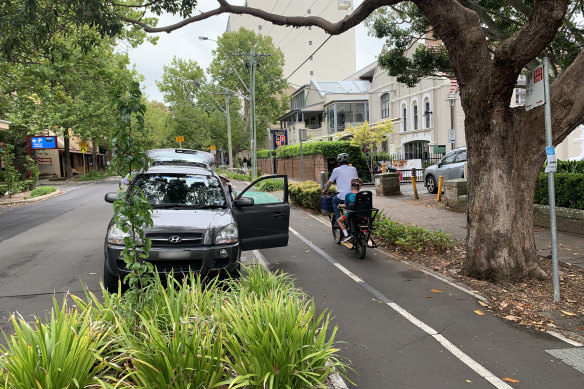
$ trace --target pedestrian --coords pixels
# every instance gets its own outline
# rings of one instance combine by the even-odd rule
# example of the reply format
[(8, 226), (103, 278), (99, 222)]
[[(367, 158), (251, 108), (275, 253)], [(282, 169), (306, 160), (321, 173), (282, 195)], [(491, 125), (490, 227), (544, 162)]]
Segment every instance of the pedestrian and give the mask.
[(248, 161), (246, 157), (244, 155), (243, 162), (243, 168), (246, 169), (247, 169), (247, 165)]
[(340, 218), (340, 213), (338, 206), (343, 203), (346, 195), (351, 192), (351, 180), (359, 177), (356, 168), (349, 165), (349, 157), (347, 153), (340, 153), (337, 158), (338, 167), (334, 169), (323, 191), (323, 195), (327, 195), (329, 189), (332, 184), (336, 184), (338, 193), (333, 199), (333, 209), (336, 219)]
[(225, 165), (229, 165), (229, 158), (227, 155), (224, 159), (224, 161)]

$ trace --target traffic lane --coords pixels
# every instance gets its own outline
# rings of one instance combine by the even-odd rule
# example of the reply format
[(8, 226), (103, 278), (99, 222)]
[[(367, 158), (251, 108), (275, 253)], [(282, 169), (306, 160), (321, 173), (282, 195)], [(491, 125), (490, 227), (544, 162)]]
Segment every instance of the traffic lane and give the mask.
[[(296, 285), (313, 297), (319, 310), (329, 309), (332, 314), (333, 323), (338, 326), (337, 340), (345, 343), (336, 344), (341, 350), (341, 356), (351, 361), (356, 373), (349, 372), (349, 378), (360, 388), (384, 388), (388, 387), (409, 388), (449, 388), (463, 386), (467, 380), (472, 380), (477, 388), (490, 388), (490, 385), (469, 368), (443, 349), (433, 338), (414, 326), (393, 310), (389, 308), (331, 264), (291, 233), (288, 247), (262, 250), (272, 268), (286, 272), (296, 277)], [(317, 221), (303, 213), (292, 210), (292, 225), (307, 235), (322, 248), (327, 249), (332, 245), (339, 251), (333, 255), (340, 263), (361, 262), (354, 255), (354, 251), (343, 249), (333, 243), (331, 234), (320, 226)]]
[(66, 193), (46, 200), (42, 200), (34, 203), (28, 203), (7, 207), (0, 207), (0, 242), (24, 232), (40, 224), (47, 222), (56, 217), (66, 214), (72, 210), (71, 204), (77, 204), (80, 206), (97, 200), (100, 195), (103, 200), (103, 195), (107, 192), (112, 191), (116, 191), (118, 186), (118, 180), (109, 180), (88, 183), (84, 183), (74, 187), (57, 187)]
[[(310, 226), (304, 230), (309, 232), (310, 238), (347, 268), (399, 305), (443, 335), (455, 345), (498, 377), (519, 377), (525, 387), (547, 387), (550, 383), (559, 381), (568, 385), (581, 385), (582, 376), (578, 371), (548, 355), (545, 350), (561, 348), (569, 345), (551, 336), (533, 332), (522, 328), (513, 326), (490, 314), (485, 310), (485, 316), (477, 315), (474, 311), (483, 308), (478, 305), (475, 298), (435, 278), (414, 269), (400, 262), (388, 261), (386, 255), (377, 250), (369, 250), (364, 260), (357, 259), (353, 252), (333, 243), (329, 227), (305, 213), (303, 217), (296, 216), (293, 212), (292, 227)], [(312, 219), (323, 227), (308, 221), (306, 216)], [(443, 293), (432, 292), (432, 289)]]

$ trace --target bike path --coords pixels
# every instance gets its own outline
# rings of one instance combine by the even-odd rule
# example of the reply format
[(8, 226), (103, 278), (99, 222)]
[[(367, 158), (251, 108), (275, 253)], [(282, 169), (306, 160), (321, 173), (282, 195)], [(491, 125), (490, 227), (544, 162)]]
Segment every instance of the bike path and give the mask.
[[(369, 250), (364, 260), (357, 259), (355, 252), (333, 243), (330, 227), (303, 211), (292, 210), (290, 223), (291, 229), (289, 247), (261, 250), (272, 267), (297, 276), (297, 285), (313, 297), (319, 309), (330, 309), (339, 330), (337, 339), (344, 342), (339, 345), (342, 356), (350, 360), (356, 372), (348, 376), (359, 388), (448, 388), (470, 386), (477, 388), (515, 388), (584, 387), (584, 374), (548, 354), (545, 350), (570, 349), (575, 348), (551, 336), (516, 327), (492, 315), (478, 304), (475, 297), (375, 250)], [(501, 380), (504, 376), (514, 379), (519, 383), (507, 383)], [(475, 310), (484, 312), (484, 316), (476, 315)]]

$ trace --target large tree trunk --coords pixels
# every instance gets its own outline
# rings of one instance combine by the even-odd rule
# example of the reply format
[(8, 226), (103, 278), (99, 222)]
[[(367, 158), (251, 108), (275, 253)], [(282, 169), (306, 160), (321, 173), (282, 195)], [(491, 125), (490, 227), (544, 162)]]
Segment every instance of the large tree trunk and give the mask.
[[(544, 123), (535, 123), (530, 130), (534, 132), (541, 132), (541, 136), (524, 137), (525, 132), (518, 128), (513, 119), (516, 115), (521, 116), (519, 109), (515, 110), (505, 107), (489, 110), (485, 105), (484, 114), (480, 120), (472, 119), (466, 120), (468, 167), (467, 251), (464, 267), (465, 274), (473, 277), (499, 282), (511, 281), (531, 276), (541, 277), (546, 275), (537, 264), (537, 253), (534, 239), (533, 216), (533, 196), (544, 154)], [(474, 95), (473, 99), (481, 99)]]
[(72, 170), (70, 160), (70, 144), (69, 129), (67, 128), (63, 130), (64, 138), (64, 145), (63, 156), (65, 176), (67, 178), (71, 178), (72, 176)]

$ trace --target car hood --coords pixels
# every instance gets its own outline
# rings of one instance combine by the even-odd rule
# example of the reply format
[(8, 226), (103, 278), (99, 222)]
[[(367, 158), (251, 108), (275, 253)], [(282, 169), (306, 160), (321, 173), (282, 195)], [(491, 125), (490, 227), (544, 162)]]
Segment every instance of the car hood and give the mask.
[(200, 209), (196, 210), (174, 209), (154, 209), (152, 215), (153, 227), (147, 229), (148, 232), (211, 232), (216, 229), (235, 222), (230, 209)]

